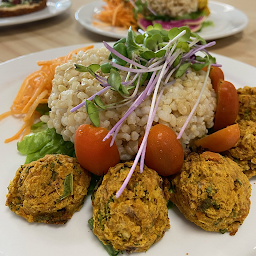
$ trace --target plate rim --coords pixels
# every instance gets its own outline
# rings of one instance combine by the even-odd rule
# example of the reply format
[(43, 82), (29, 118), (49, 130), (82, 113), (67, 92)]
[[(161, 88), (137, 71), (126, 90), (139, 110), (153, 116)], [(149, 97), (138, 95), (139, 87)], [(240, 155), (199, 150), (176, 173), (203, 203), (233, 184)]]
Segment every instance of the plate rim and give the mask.
[[(17, 16), (12, 17), (0, 18), (0, 27), (5, 27), (22, 24), (28, 23), (45, 19), (57, 16), (68, 10), (71, 6), (72, 4), (71, 0), (48, 0), (46, 8), (43, 9), (39, 11), (40, 13), (41, 11), (41, 15), (38, 17), (37, 13), (39, 12), (35, 12), (23, 15)], [(53, 13), (54, 12), (46, 12), (50, 9), (50, 5), (51, 7), (57, 5), (55, 4), (59, 3), (63, 5), (61, 6), (65, 8), (63, 8), (57, 12)], [(7, 19), (7, 23), (6, 21)]]

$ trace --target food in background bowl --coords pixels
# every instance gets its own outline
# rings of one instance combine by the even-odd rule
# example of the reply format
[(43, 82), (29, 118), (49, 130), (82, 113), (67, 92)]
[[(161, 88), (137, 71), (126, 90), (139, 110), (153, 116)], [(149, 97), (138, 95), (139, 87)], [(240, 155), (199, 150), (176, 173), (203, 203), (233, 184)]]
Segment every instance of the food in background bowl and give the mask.
[[(193, 32), (201, 30), (203, 27), (212, 25), (212, 21), (205, 21), (205, 19), (210, 13), (208, 6), (208, 0), (151, 0), (145, 1), (137, 0), (133, 1), (115, 0), (104, 0), (107, 4), (101, 8), (104, 9), (94, 16), (101, 21), (112, 26), (127, 28), (132, 27), (135, 31), (139, 28), (146, 30), (147, 27), (156, 23), (161, 24), (164, 29), (168, 30), (174, 27), (188, 26)], [(97, 26), (97, 21), (93, 23)]]

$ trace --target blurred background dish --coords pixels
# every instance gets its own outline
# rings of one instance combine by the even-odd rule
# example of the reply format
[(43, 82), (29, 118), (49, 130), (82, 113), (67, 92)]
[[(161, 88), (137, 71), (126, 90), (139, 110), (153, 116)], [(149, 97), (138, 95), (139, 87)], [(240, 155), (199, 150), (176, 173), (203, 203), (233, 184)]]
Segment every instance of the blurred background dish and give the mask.
[[(206, 19), (206, 21), (212, 21), (214, 25), (203, 28), (198, 34), (202, 37), (207, 40), (214, 40), (220, 38), (226, 37), (237, 33), (243, 30), (247, 26), (248, 22), (248, 17), (241, 11), (230, 5), (218, 2), (210, 1), (208, 5), (210, 10), (210, 15)], [(79, 8), (75, 14), (76, 20), (85, 28), (90, 31), (106, 36), (119, 39), (127, 35), (127, 30), (123, 28), (111, 26), (104, 24), (98, 20), (93, 17), (100, 12), (105, 4), (105, 2), (101, 1), (93, 1)]]
[(0, 27), (3, 27), (13, 25), (22, 24), (26, 23), (45, 19), (59, 15), (71, 7), (71, 0), (48, 0), (46, 8), (36, 12), (18, 16), (10, 17), (0, 18)]

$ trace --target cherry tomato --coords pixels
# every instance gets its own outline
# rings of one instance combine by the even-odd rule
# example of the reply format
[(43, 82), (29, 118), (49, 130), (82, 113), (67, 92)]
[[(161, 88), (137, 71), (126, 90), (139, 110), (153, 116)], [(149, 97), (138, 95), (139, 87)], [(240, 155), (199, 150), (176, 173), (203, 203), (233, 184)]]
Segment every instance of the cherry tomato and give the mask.
[(78, 160), (82, 167), (91, 172), (99, 176), (107, 172), (109, 168), (114, 166), (120, 162), (120, 157), (118, 149), (115, 143), (110, 148), (111, 137), (105, 141), (103, 141), (104, 137), (108, 134), (108, 130), (104, 128), (99, 127), (95, 127), (91, 125), (83, 124), (85, 125), (80, 125), (76, 131), (75, 136), (75, 141), (74, 143), (76, 156)]
[(194, 142), (197, 146), (201, 146), (204, 148), (214, 152), (222, 152), (227, 150), (233, 147), (238, 141), (240, 137), (240, 132), (238, 124), (234, 124), (209, 135), (202, 138)]
[(150, 131), (148, 136), (147, 143), (145, 158), (145, 163), (149, 168), (153, 169), (163, 176), (169, 176), (176, 173), (180, 171), (184, 160), (184, 154), (182, 146), (175, 133), (172, 129), (165, 125), (161, 124), (156, 124), (158, 125), (153, 126)]
[(214, 130), (216, 131), (226, 127), (230, 125), (234, 124), (238, 114), (239, 108), (239, 100), (238, 96), (237, 91), (233, 84), (227, 81), (221, 80), (220, 79), (218, 87), (217, 100), (217, 105), (214, 123)]
[[(209, 76), (210, 77), (213, 88), (217, 94), (218, 88), (218, 84), (220, 79), (224, 80), (224, 74), (223, 72), (219, 67), (211, 66)], [(206, 71), (207, 71), (207, 67), (204, 67), (203, 70)]]

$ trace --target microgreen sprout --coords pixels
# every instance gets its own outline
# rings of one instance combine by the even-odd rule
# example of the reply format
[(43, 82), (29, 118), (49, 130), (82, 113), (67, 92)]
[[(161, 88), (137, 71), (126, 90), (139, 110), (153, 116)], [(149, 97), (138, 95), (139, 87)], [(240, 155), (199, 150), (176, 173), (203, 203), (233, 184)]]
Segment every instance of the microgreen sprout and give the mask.
[[(152, 126), (161, 96), (166, 86), (174, 83), (176, 79), (185, 74), (189, 67), (197, 71), (208, 65), (205, 81), (204, 81), (200, 94), (191, 112), (178, 135), (177, 139), (181, 138), (184, 131), (195, 111), (205, 88), (211, 65), (219, 66), (216, 61), (208, 52), (206, 48), (215, 44), (215, 42), (207, 43), (199, 35), (192, 33), (188, 27), (174, 28), (168, 31), (162, 29), (161, 24), (154, 24), (153, 26), (149, 26), (143, 34), (136, 35), (130, 27), (127, 37), (118, 41), (112, 46), (103, 41), (104, 45), (110, 52), (109, 61), (101, 65), (95, 64), (85, 67), (81, 65), (75, 64), (75, 69), (82, 72), (89, 72), (96, 79), (97, 79), (103, 88), (98, 92), (71, 110), (73, 113), (85, 104), (87, 112), (92, 123), (96, 126), (100, 125), (99, 111), (105, 110), (109, 108), (118, 107), (125, 105), (129, 105), (127, 111), (111, 129), (104, 139), (105, 141), (112, 136), (111, 147), (123, 123), (130, 114), (148, 97), (152, 97), (149, 115), (143, 139), (130, 171), (121, 187), (116, 195), (117, 199), (120, 196), (128, 183), (139, 161), (140, 163), (140, 171), (143, 171), (148, 134)], [(120, 95), (123, 100), (109, 105), (105, 105), (100, 96), (109, 89), (113, 90)], [(195, 55), (199, 52), (204, 53), (204, 57)], [(102, 74), (107, 74), (108, 78), (103, 77)]]

